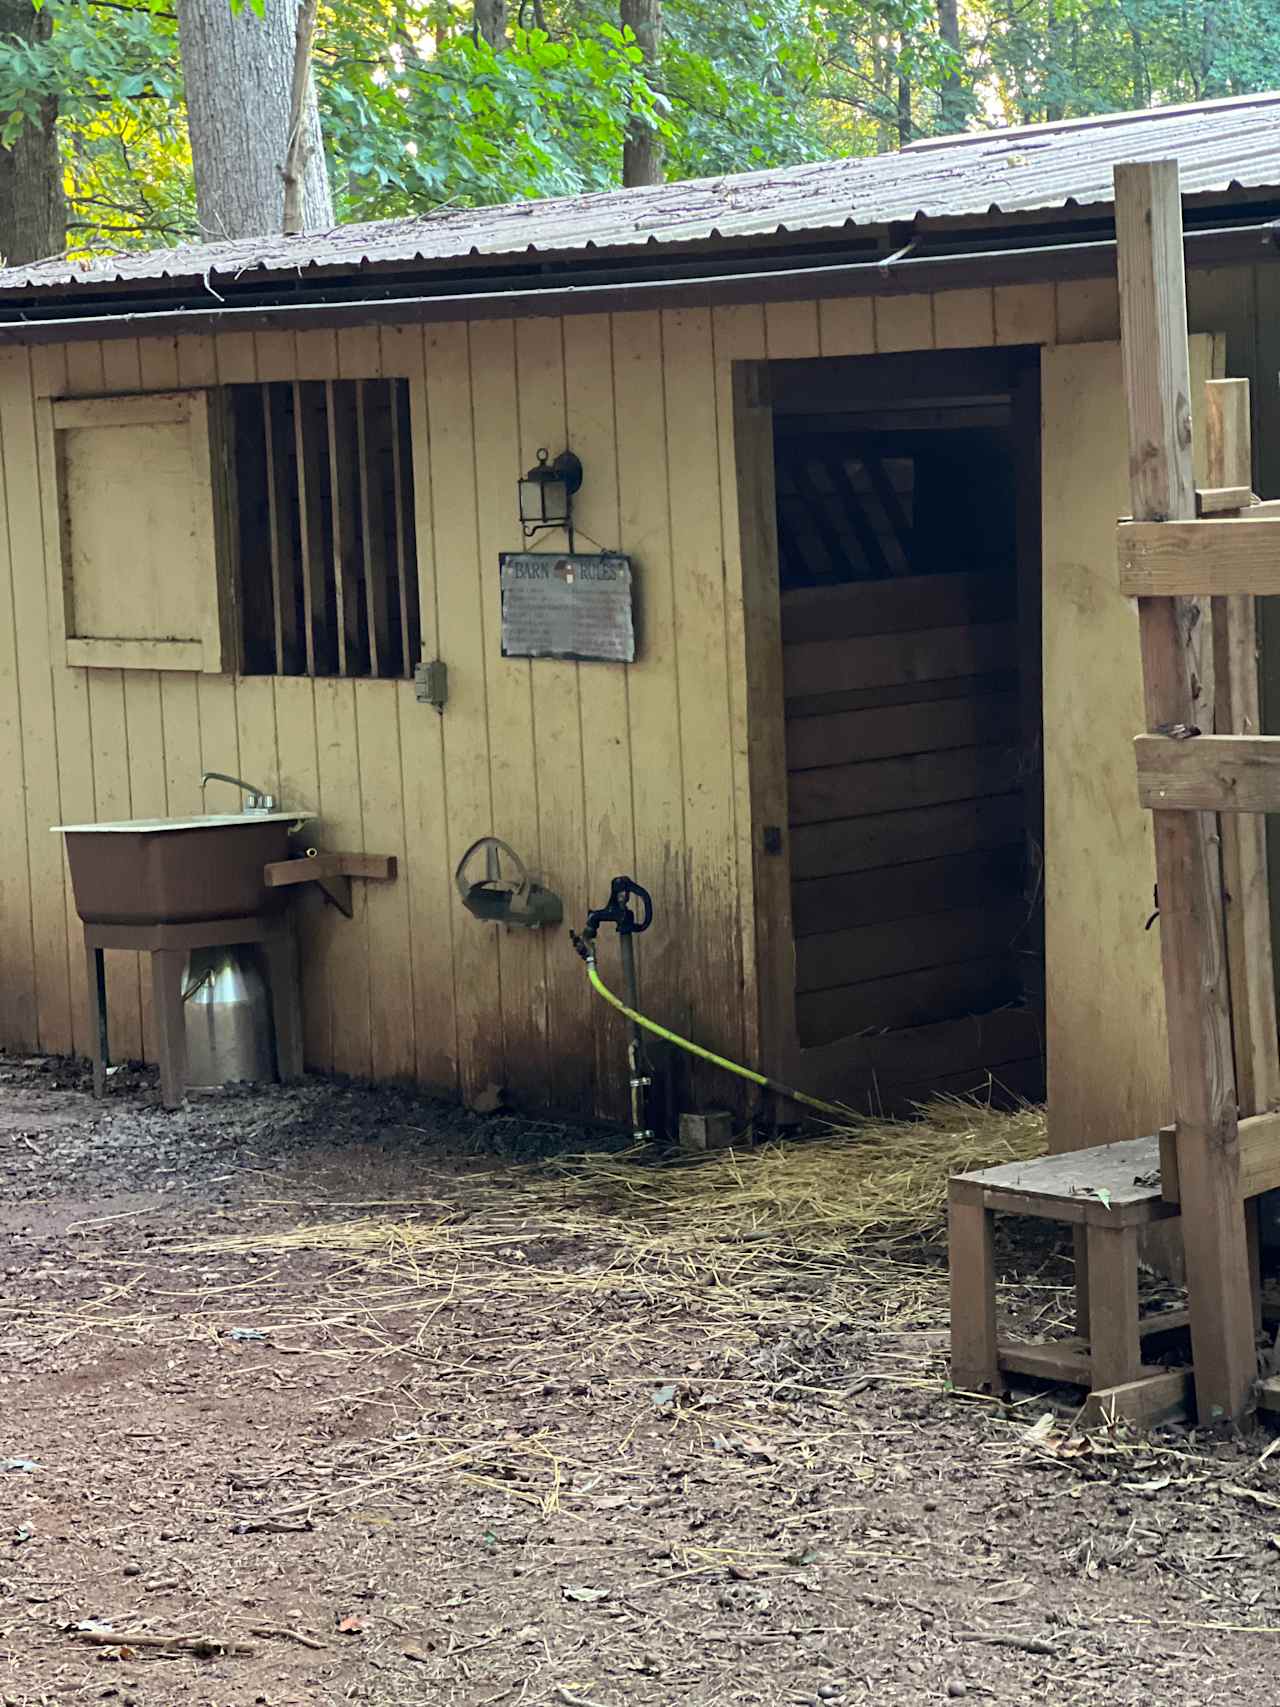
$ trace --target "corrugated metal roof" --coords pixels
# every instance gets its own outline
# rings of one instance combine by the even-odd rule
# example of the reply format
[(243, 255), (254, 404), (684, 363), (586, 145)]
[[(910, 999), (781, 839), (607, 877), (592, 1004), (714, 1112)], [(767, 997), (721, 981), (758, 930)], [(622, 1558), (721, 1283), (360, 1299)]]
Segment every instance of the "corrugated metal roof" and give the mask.
[(649, 187), (438, 213), (418, 218), (345, 226), (330, 232), (185, 246), (74, 263), (61, 260), (0, 271), (0, 293), (123, 283), (236, 278), (247, 273), (300, 276), (311, 269), (346, 272), (369, 266), (408, 268), (464, 259), (666, 246), (912, 221), (1021, 214), (1039, 210), (1110, 205), (1115, 163), (1177, 157), (1185, 195), (1194, 197), (1280, 187), (1280, 91), (1225, 101), (929, 140), (894, 154), (844, 159)]

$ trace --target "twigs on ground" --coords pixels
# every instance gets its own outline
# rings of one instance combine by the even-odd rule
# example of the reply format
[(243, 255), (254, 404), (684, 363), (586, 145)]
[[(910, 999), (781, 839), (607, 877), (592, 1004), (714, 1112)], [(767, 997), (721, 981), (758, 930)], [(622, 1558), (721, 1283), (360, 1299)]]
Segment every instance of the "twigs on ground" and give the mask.
[(233, 1638), (202, 1634), (167, 1633), (146, 1631), (93, 1630), (73, 1630), (73, 1638), (94, 1646), (127, 1649), (173, 1655), (187, 1655), (199, 1658), (235, 1657), (253, 1657), (257, 1651), (253, 1646)]

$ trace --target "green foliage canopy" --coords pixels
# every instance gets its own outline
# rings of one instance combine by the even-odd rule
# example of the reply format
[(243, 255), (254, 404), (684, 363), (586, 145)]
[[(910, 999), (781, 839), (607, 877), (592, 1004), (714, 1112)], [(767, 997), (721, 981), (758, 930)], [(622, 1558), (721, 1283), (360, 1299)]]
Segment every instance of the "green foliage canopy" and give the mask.
[[(939, 88), (950, 71), (960, 70), (971, 124), (1021, 123), (1255, 90), (1280, 85), (1280, 0), (971, 0), (961, 7), (962, 63), (940, 41), (934, 0), (666, 0), (662, 63), (648, 78), (638, 49), (608, 0), (516, 0), (501, 52), (475, 31), (469, 0), (333, 0), (321, 10), (315, 68), (335, 202), (344, 221), (410, 215), (436, 208), (611, 188), (618, 183), (625, 126), (637, 112), (661, 134), (670, 177), (704, 176), (887, 148), (939, 128)], [(56, 93), (74, 251), (175, 242), (197, 231), (176, 22), (170, 0), (40, 0), (53, 25), (47, 41), (0, 37), (0, 144), (40, 119), (41, 101)]]

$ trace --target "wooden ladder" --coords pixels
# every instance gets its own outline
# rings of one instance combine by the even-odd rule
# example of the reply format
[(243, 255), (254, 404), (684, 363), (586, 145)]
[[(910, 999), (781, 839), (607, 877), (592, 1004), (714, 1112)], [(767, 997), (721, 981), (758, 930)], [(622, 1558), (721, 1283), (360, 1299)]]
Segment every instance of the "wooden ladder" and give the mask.
[[(1257, 1371), (1256, 1193), (1280, 1185), (1280, 1082), (1263, 818), (1249, 815), (1280, 809), (1280, 738), (1259, 735), (1254, 595), (1280, 593), (1280, 505), (1259, 504), (1252, 494), (1247, 381), (1210, 382), (1207, 399), (1208, 487), (1197, 492), (1194, 475), (1182, 218), (1176, 160), (1116, 167), (1115, 194), (1123, 364), (1128, 413), (1133, 520), (1119, 524), (1120, 589), (1137, 600), (1147, 732), (1136, 740), (1139, 798), (1152, 813), (1174, 1124), (1162, 1143), (1162, 1192), (1181, 1205), (1197, 1407), (1202, 1422), (1239, 1418), (1250, 1402)], [(1240, 1115), (1248, 1116), (1248, 1165), (1242, 1170)]]

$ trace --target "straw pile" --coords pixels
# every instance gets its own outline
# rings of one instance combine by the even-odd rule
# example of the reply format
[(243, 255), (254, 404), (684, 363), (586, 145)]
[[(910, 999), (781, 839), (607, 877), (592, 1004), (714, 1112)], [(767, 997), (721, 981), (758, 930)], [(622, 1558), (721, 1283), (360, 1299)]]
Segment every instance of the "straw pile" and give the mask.
[(259, 1259), (312, 1250), (349, 1259), (363, 1289), (387, 1285), (397, 1302), (514, 1293), (563, 1308), (606, 1298), (674, 1311), (692, 1307), (729, 1325), (787, 1320), (798, 1291), (823, 1298), (818, 1311), (833, 1318), (864, 1310), (884, 1316), (888, 1290), (903, 1294), (890, 1313), (936, 1312), (946, 1289), (941, 1253), (905, 1248), (943, 1235), (947, 1178), (956, 1171), (1034, 1156), (1044, 1149), (1044, 1113), (1030, 1106), (1006, 1113), (965, 1100), (931, 1102), (911, 1123), (856, 1118), (814, 1140), (783, 1142), (699, 1158), (661, 1159), (651, 1149), (571, 1156), (551, 1164), (506, 1168), (481, 1176), (433, 1176), (430, 1195), (388, 1203), (348, 1203), (341, 1219), (295, 1221), (266, 1226), (185, 1246), (180, 1255), (254, 1254)]
[(914, 1122), (855, 1117), (812, 1142), (779, 1142), (757, 1150), (729, 1151), (717, 1157), (644, 1166), (644, 1155), (579, 1156), (562, 1165), (543, 1189), (560, 1202), (588, 1202), (646, 1228), (650, 1237), (679, 1241), (690, 1250), (753, 1240), (817, 1258), (846, 1252), (851, 1242), (874, 1239), (878, 1242), (929, 1239), (944, 1232), (948, 1178), (956, 1172), (1034, 1157), (1045, 1150), (1044, 1109), (1027, 1105), (1006, 1113), (966, 1099), (950, 1098), (929, 1102)]
[[(553, 1379), (566, 1372), (677, 1368), (683, 1358), (749, 1357), (804, 1336), (810, 1364), (829, 1337), (856, 1336), (860, 1375), (926, 1384), (942, 1374), (949, 1316), (944, 1240), (947, 1178), (953, 1172), (1034, 1156), (1044, 1148), (1044, 1114), (1031, 1107), (1006, 1113), (955, 1100), (931, 1103), (913, 1123), (854, 1118), (821, 1136), (693, 1158), (663, 1159), (652, 1150), (571, 1156), (550, 1164), (501, 1167), (482, 1175), (432, 1168), (414, 1197), (320, 1203), (311, 1195), (259, 1199), (236, 1210), (237, 1231), (167, 1246), (170, 1283), (163, 1312), (139, 1311), (131, 1276), (67, 1316), (62, 1304), (51, 1314), (60, 1342), (105, 1326), (159, 1340), (269, 1334), (278, 1349), (342, 1361), (404, 1352), (464, 1366), (471, 1355)], [(1049, 1287), (1040, 1303), (1056, 1308), (1058, 1287)]]

